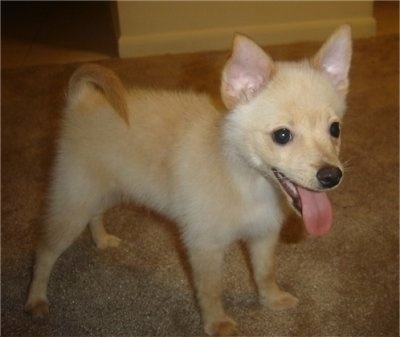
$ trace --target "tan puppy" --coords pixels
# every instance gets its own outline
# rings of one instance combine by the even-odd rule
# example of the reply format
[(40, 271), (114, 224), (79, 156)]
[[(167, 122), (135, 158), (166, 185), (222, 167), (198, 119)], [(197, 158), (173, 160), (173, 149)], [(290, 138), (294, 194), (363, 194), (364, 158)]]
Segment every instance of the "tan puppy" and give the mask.
[(295, 63), (274, 62), (262, 49), (245, 36), (237, 35), (234, 40), (232, 55), (223, 69), (221, 89), (222, 98), (229, 112), (225, 114), (218, 112), (207, 96), (192, 93), (134, 90), (126, 92), (120, 81), (111, 71), (95, 65), (84, 65), (75, 72), (70, 81), (63, 128), (60, 137), (48, 212), (43, 238), (38, 248), (33, 279), (25, 309), (36, 315), (48, 314), (47, 286), (50, 273), (55, 262), (89, 224), (95, 243), (101, 248), (118, 245), (119, 239), (107, 233), (103, 227), (102, 214), (111, 206), (122, 199), (133, 199), (175, 220), (180, 228), (193, 270), (193, 276), (206, 333), (213, 335), (232, 334), (236, 323), (225, 314), (221, 300), (221, 270), (225, 248), (235, 240), (244, 239), (248, 244), (261, 302), (271, 309), (293, 308), (299, 301), (290, 294), (279, 289), (274, 279), (273, 253), (287, 208), (284, 196), (303, 219), (307, 230), (314, 235), (326, 234), (332, 223), (332, 209), (324, 191), (339, 185), (342, 175), (342, 167), (338, 157), (340, 142), (340, 123), (344, 113), (351, 54), (351, 28), (346, 25), (337, 29), (313, 58)]

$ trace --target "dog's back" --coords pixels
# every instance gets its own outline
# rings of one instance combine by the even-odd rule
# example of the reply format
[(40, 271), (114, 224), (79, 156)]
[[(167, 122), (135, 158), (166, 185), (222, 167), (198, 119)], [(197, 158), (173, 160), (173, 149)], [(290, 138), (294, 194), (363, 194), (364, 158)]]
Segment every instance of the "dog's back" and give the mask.
[[(87, 75), (85, 68), (77, 70), (73, 76), (64, 117), (64, 123), (60, 143), (60, 157), (67, 156), (74, 164), (86, 169), (89, 175), (109, 193), (120, 194), (175, 217), (174, 209), (171, 204), (180, 185), (177, 175), (180, 166), (193, 166), (192, 170), (200, 171), (200, 167), (190, 160), (190, 153), (182, 155), (182, 150), (190, 143), (189, 153), (206, 151), (205, 157), (210, 156), (209, 152), (215, 151), (215, 147), (223, 114), (214, 107), (208, 96), (189, 92), (184, 93), (133, 89), (128, 92), (118, 90), (123, 86), (118, 84), (103, 86), (100, 81), (104, 76), (102, 66), (97, 68), (95, 75), (90, 67), (91, 78)], [(217, 162), (208, 160), (209, 170)]]

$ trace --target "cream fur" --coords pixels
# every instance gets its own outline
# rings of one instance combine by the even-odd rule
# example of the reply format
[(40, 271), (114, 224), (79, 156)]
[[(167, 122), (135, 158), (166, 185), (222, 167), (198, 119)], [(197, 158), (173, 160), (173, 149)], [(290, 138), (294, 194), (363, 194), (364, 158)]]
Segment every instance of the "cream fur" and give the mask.
[[(64, 115), (64, 122), (59, 141), (47, 220), (44, 227), (44, 235), (38, 250), (33, 279), (25, 309), (37, 315), (45, 315), (48, 311), (46, 288), (52, 267), (58, 257), (79, 235), (89, 222), (95, 243), (100, 248), (118, 245), (119, 239), (107, 233), (103, 227), (102, 214), (107, 208), (122, 200), (133, 200), (157, 211), (174, 220), (178, 224), (192, 264), (194, 281), (206, 332), (213, 335), (232, 334), (236, 323), (224, 313), (221, 300), (221, 272), (224, 249), (234, 241), (241, 239), (248, 243), (255, 276), (262, 303), (273, 309), (288, 309), (298, 304), (296, 298), (278, 288), (274, 280), (273, 252), (288, 206), (270, 169), (278, 168), (290, 178), (311, 189), (319, 189), (315, 174), (316, 168), (327, 163), (341, 167), (338, 157), (340, 140), (333, 140), (328, 131), (330, 123), (341, 120), (345, 109), (344, 82), (337, 89), (327, 73), (317, 66), (327, 58), (323, 51), (332, 49), (325, 46), (315, 62), (276, 63), (249, 39), (239, 35), (235, 43), (235, 54), (224, 69), (221, 94), (232, 110), (228, 113), (219, 113), (207, 96), (189, 92), (150, 91), (135, 89), (126, 92), (113, 73), (99, 66), (83, 66), (72, 77)], [(295, 136), (289, 146), (276, 145), (270, 133), (282, 126), (291, 128)], [(332, 40), (338, 45), (340, 39), (350, 39), (349, 28), (341, 27)], [(243, 67), (253, 67), (244, 62), (250, 54), (256, 67), (241, 77)], [(339, 75), (347, 79), (348, 66), (345, 74), (335, 74), (336, 83)]]

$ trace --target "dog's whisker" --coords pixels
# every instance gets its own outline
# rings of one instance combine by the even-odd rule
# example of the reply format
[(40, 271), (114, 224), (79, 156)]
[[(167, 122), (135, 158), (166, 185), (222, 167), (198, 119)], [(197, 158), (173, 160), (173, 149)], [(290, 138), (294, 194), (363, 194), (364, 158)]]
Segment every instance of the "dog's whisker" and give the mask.
[(353, 158), (350, 158), (348, 159), (342, 163), (343, 169), (346, 172), (351, 171), (353, 168), (352, 163), (357, 159)]

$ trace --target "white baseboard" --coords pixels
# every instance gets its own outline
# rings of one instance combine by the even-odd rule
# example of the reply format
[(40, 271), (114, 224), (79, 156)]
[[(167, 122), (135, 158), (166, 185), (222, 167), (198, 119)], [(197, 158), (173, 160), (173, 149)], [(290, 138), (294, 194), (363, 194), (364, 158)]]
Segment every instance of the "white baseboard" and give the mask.
[(181, 32), (169, 32), (156, 34), (137, 36), (121, 36), (119, 39), (119, 54), (121, 58), (168, 54), (205, 51), (210, 50), (224, 50), (230, 48), (233, 36), (236, 32), (244, 33), (253, 39), (259, 44), (263, 46), (296, 42), (303, 41), (321, 41), (327, 38), (334, 29), (343, 23), (347, 23), (351, 24), (354, 38), (375, 36), (376, 24), (374, 17), (358, 17), (345, 20), (333, 20), (298, 22), (229, 28), (222, 28)]

